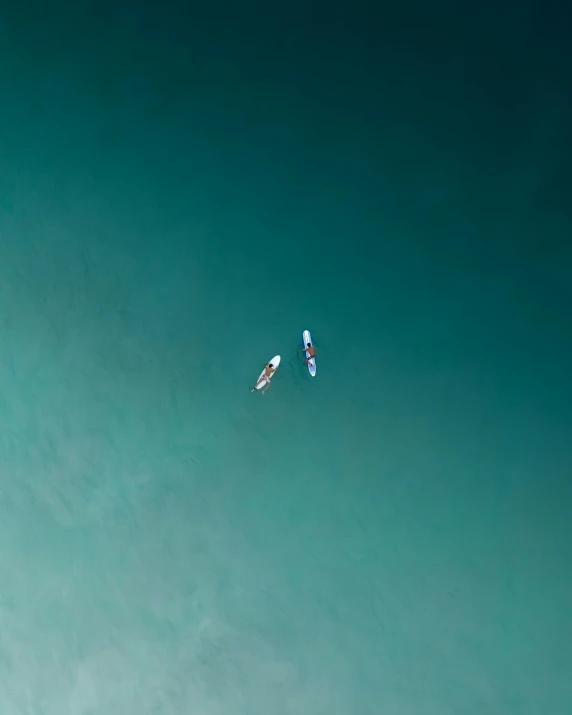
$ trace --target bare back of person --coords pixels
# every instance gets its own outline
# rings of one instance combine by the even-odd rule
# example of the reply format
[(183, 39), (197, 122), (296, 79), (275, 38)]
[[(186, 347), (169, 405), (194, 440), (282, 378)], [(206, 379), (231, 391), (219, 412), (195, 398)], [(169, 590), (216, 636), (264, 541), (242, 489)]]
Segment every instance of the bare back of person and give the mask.
[(310, 363), (310, 362), (316, 355), (315, 346), (309, 343), (307, 343), (305, 347), (301, 348), (303, 351), (308, 353), (308, 356), (305, 360), (306, 363)]
[(262, 392), (263, 395), (270, 386), (272, 376), (277, 369), (272, 363), (268, 363), (265, 367), (264, 371), (254, 387), (252, 388), (251, 392), (255, 391), (265, 380), (267, 383)]

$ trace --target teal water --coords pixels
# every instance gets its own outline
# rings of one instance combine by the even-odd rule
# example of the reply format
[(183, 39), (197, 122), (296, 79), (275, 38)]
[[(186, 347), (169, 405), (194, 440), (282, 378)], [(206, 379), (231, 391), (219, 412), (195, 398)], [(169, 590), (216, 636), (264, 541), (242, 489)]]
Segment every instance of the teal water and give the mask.
[[(571, 104), (566, 98), (565, 23), (541, 24), (531, 9), (488, 11), (463, 19), (446, 7), (387, 9), (374, 18), (315, 6), (197, 11), (83, 3), (3, 11), (0, 35), (0, 417), (0, 712), (4, 715), (320, 715), (564, 714), (571, 712), (571, 542), (570, 217), (568, 165)], [(302, 329), (309, 327), (319, 348), (317, 378), (310, 379), (298, 352)], [(278, 352), (283, 362), (266, 397), (249, 393), (264, 363)]]

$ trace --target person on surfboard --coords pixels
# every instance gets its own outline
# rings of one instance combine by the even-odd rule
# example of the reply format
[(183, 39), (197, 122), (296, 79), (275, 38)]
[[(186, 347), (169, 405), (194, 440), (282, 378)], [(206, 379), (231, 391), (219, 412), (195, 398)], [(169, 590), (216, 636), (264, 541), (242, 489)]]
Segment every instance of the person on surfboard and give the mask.
[(311, 360), (316, 357), (315, 347), (309, 343), (308, 344), (307, 342), (306, 347), (301, 348), (302, 351), (307, 352), (309, 356), (305, 359), (305, 363), (310, 364)]
[(268, 363), (265, 367), (264, 371), (254, 387), (252, 388), (251, 392), (254, 392), (261, 383), (266, 380), (267, 383), (262, 392), (263, 395), (270, 386), (271, 382), (271, 378), (277, 368), (274, 367), (272, 363)]

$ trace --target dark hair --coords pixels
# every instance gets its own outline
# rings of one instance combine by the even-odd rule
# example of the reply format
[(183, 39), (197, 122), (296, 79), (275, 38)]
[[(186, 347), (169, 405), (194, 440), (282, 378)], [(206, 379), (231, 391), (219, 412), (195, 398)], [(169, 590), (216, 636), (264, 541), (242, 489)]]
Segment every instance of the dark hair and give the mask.
[(306, 347), (310, 347), (312, 345), (308, 342), (306, 345)]
[(271, 363), (268, 364), (269, 367), (273, 367), (273, 364)]

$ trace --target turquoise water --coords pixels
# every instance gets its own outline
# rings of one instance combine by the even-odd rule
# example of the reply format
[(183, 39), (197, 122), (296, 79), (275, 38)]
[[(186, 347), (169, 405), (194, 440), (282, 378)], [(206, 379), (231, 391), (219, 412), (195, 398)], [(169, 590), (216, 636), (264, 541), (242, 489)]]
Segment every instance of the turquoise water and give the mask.
[[(534, 18), (506, 37), (511, 17), (452, 19), (453, 33), (437, 10), (433, 33), (409, 27), (409, 8), (388, 12), (377, 24), (314, 9), (215, 15), (78, 5), (47, 10), (29, 6), (3, 17), (0, 51), (3, 110), (0, 119), (0, 475), (0, 711), (3, 715), (452, 714), (559, 715), (570, 712), (570, 496), (570, 216), (563, 169), (571, 107), (561, 99), (558, 28), (551, 28), (550, 47), (532, 49)], [(249, 392), (264, 363), (278, 352), (283, 362), (266, 397)], [(309, 328), (319, 349), (317, 378), (310, 379), (299, 352), (302, 329)]]

